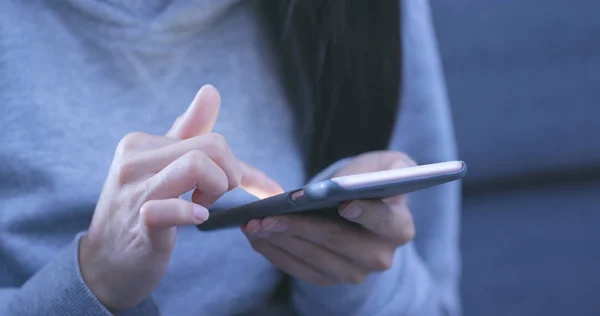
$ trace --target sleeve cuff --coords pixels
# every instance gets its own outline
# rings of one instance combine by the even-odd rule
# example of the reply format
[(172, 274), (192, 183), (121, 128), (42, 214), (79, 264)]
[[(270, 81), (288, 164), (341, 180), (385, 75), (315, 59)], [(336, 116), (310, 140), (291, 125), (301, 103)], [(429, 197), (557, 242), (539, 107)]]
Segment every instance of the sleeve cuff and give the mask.
[[(72, 242), (57, 255), (55, 259), (45, 266), (29, 279), (19, 290), (10, 304), (10, 310), (15, 315), (62, 315), (113, 316), (94, 295), (84, 282), (79, 269), (78, 256), (79, 245), (81, 238), (85, 233), (79, 233)], [(120, 315), (159, 315), (158, 310), (151, 299), (147, 299), (135, 308), (118, 314)]]

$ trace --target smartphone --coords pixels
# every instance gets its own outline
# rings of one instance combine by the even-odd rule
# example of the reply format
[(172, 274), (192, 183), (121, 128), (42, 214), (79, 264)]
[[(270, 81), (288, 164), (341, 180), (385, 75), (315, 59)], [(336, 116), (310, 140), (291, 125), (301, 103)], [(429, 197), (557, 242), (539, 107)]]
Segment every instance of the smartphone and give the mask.
[(306, 185), (301, 188), (232, 208), (211, 213), (207, 221), (196, 226), (201, 230), (206, 231), (244, 225), (252, 219), (290, 213), (307, 212), (331, 216), (333, 211), (337, 216), (337, 208), (340, 203), (351, 200), (364, 199), (381, 199), (423, 189), (461, 179), (466, 175), (467, 167), (463, 161), (452, 161), (411, 167), (337, 177)]

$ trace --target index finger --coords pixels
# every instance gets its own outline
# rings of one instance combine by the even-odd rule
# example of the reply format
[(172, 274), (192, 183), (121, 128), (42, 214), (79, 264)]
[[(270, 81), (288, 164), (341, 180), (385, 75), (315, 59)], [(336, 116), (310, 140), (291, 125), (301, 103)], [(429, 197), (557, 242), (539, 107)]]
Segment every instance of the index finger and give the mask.
[(239, 160), (240, 169), (241, 167), (242, 177), (240, 187), (249, 193), (260, 199), (262, 199), (285, 192), (283, 188), (274, 180), (267, 176), (264, 172), (253, 166)]

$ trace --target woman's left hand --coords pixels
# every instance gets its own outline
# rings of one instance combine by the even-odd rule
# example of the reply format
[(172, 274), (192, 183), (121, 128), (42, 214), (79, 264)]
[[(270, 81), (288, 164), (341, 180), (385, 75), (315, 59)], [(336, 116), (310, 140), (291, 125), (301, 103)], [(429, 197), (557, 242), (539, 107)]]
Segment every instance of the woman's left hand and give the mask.
[[(243, 229), (246, 235), (255, 250), (263, 255), (277, 267), (289, 274), (313, 284), (323, 286), (343, 283), (354, 284), (361, 284), (370, 273), (389, 269), (393, 264), (394, 255), (397, 248), (412, 240), (415, 234), (413, 219), (408, 209), (405, 195), (379, 200), (357, 200), (344, 203), (339, 207), (338, 212), (343, 218), (332, 218), (302, 214), (289, 214), (251, 220)], [(338, 176), (415, 166), (414, 162), (404, 154), (390, 151), (369, 152), (356, 157), (334, 176)], [(354, 225), (348, 221), (360, 224)]]

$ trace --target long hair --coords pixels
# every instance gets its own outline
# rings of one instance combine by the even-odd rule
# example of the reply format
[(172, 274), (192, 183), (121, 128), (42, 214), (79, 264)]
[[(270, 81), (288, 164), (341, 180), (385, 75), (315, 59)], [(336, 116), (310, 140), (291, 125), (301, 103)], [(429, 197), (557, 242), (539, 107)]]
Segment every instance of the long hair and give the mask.
[(289, 0), (275, 1), (265, 0), (262, 5), (276, 48), (281, 54), (282, 67), (289, 97), (293, 104), (305, 144), (308, 176), (313, 175), (338, 159), (370, 151), (384, 149), (388, 146), (398, 110), (401, 87), (401, 41), (400, 0)]

